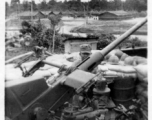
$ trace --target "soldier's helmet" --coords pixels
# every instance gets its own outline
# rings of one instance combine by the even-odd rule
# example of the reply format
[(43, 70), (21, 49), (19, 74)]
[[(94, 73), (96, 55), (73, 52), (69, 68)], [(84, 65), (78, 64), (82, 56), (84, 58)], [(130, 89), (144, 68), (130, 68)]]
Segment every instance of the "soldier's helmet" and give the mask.
[(83, 53), (91, 53), (92, 48), (91, 47), (89, 44), (84, 44), (80, 45), (80, 52)]

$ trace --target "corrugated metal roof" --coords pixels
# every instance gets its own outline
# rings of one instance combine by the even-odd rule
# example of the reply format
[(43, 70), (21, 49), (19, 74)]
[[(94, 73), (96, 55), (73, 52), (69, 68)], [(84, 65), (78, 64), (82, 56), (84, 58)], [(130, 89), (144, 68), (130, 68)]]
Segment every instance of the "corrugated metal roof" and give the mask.
[(99, 15), (105, 13), (110, 13), (114, 14), (118, 16), (127, 15), (131, 14), (130, 13), (122, 10), (118, 11), (91, 11), (90, 13), (93, 15)]
[(35, 16), (43, 18), (47, 15), (43, 14), (40, 10)]
[(68, 41), (80, 40), (78, 41), (86, 40), (95, 40), (99, 39), (99, 37), (93, 36), (90, 36), (86, 37), (71, 37), (64, 40), (63, 41), (63, 42)]
[(100, 16), (105, 15), (109, 15), (117, 17), (117, 15), (113, 13), (109, 12), (105, 12), (98, 15)]

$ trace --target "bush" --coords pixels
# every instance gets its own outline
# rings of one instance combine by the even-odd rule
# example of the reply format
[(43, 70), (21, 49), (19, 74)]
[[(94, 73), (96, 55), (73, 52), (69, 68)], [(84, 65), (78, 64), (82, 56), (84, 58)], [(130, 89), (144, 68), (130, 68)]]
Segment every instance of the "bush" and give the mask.
[(137, 37), (135, 38), (129, 38), (123, 42), (117, 47), (122, 48), (128, 48), (141, 47), (147, 47), (147, 41), (142, 41), (138, 38)]
[(110, 34), (97, 34), (95, 35), (99, 37), (97, 45), (97, 49), (100, 50), (104, 48), (114, 40), (115, 40), (115, 39), (114, 35)]
[[(138, 38), (137, 37), (135, 38), (127, 38), (127, 40), (123, 41), (121, 44), (116, 47), (117, 48), (127, 48), (142, 47), (147, 47), (147, 41), (142, 41)], [(97, 34), (97, 36), (99, 36), (98, 42), (97, 45), (97, 49), (100, 50), (104, 48), (109, 44), (116, 39), (112, 34)]]
[[(33, 24), (33, 25), (25, 21), (23, 21), (22, 24), (22, 28), (20, 32), (25, 36), (28, 34), (28, 35), (30, 34), (32, 38), (32, 40), (30, 42), (30, 46), (28, 48), (32, 47), (33, 49), (33, 46), (42, 46), (47, 48), (48, 49), (50, 45), (52, 48), (52, 44), (53, 30), (51, 29), (47, 29), (42, 25), (40, 21), (38, 22), (36, 23), (38, 24)], [(56, 46), (55, 51), (57, 51), (59, 53), (61, 49), (61, 52), (65, 50), (62, 49), (64, 49), (62, 41), (62, 38), (63, 40), (62, 36), (56, 33), (55, 48)]]

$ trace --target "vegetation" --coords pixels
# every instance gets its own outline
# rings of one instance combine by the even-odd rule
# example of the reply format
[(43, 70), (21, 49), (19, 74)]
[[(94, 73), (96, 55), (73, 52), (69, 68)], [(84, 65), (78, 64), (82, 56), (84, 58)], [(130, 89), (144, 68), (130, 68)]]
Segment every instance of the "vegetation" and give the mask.
[(13, 12), (23, 11), (27, 11), (31, 10), (31, 4), (34, 11), (38, 10), (45, 11), (47, 10), (52, 11), (81, 11), (85, 13), (89, 12), (90, 11), (95, 11), (112, 10), (120, 10), (133, 11), (137, 11), (139, 12), (147, 10), (147, 0), (127, 0), (124, 2), (120, 0), (115, 0), (111, 1), (105, 0), (92, 0), (88, 2), (81, 2), (81, 0), (72, 0), (68, 1), (66, 0), (63, 2), (57, 2), (57, 0), (49, 0), (47, 3), (46, 0), (41, 1), (39, 4), (36, 4), (35, 1), (32, 1), (32, 3), (26, 0), (22, 2), (21, 4), (19, 0), (11, 0), (11, 4), (10, 5), (6, 2), (5, 1), (6, 11), (7, 15)]
[[(146, 41), (142, 41), (137, 38), (129, 38), (123, 42), (119, 45), (118, 44), (117, 48), (127, 48), (142, 47), (147, 47), (147, 42)], [(110, 34), (98, 34), (97, 36), (99, 37), (97, 45), (97, 49), (100, 50), (104, 48), (109, 44), (116, 39), (114, 35)]]
[[(22, 24), (22, 29), (20, 31), (24, 36), (29, 35), (31, 36), (32, 40), (30, 41), (30, 45), (28, 47), (38, 46), (42, 46), (47, 48), (48, 50), (49, 48), (49, 47), (54, 49), (55, 47), (55, 51), (58, 52), (59, 50), (63, 51), (63, 46), (62, 41), (63, 37), (56, 32), (53, 32), (57, 30), (55, 29), (48, 28), (48, 29), (43, 26), (40, 21), (36, 24), (31, 24), (26, 21), (23, 21)], [(55, 22), (54, 24), (56, 25)], [(54, 41), (53, 39), (54, 36)], [(56, 35), (56, 39), (55, 37)], [(54, 44), (56, 45), (53, 45)]]
[(114, 40), (115, 40), (115, 37), (111, 34), (97, 34), (95, 35), (99, 37), (97, 45), (97, 49), (100, 50), (104, 48)]

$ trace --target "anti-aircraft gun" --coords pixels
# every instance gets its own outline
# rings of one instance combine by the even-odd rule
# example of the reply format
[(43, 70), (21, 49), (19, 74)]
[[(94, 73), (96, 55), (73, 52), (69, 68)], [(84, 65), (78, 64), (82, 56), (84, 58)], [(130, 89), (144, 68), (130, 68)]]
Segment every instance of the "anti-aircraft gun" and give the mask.
[[(38, 61), (27, 71), (26, 70), (22, 76), (26, 77), (18, 80), (8, 81), (6, 79), (5, 86), (5, 94), (6, 92), (5, 99), (5, 116), (13, 120), (47, 120), (51, 119), (54, 120), (58, 119), (65, 120), (81, 120), (85, 119), (94, 120), (98, 116), (104, 114), (108, 114), (108, 108), (102, 109), (94, 109), (90, 108), (82, 109), (78, 112), (77, 108), (67, 107), (65, 103), (70, 100), (75, 94), (79, 94), (81, 93), (90, 86), (91, 86), (97, 81), (97, 77), (99, 74), (90, 73), (94, 68), (98, 66), (107, 54), (134, 32), (147, 22), (147, 19), (145, 19), (134, 26), (117, 39), (102, 50), (93, 54), (89, 57), (80, 63), (70, 74), (66, 74), (62, 73), (57, 76), (48, 84), (45, 79), (41, 77), (37, 76), (33, 77), (32, 74), (42, 66), (45, 64), (51, 65), (60, 68), (60, 65), (45, 61), (43, 58)], [(65, 66), (64, 69), (68, 69)], [(123, 114), (127, 116), (125, 112)], [(47, 78), (50, 79), (52, 78)]]

